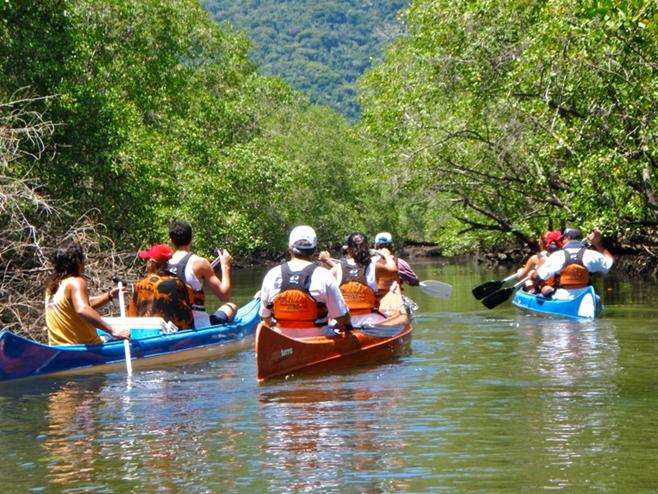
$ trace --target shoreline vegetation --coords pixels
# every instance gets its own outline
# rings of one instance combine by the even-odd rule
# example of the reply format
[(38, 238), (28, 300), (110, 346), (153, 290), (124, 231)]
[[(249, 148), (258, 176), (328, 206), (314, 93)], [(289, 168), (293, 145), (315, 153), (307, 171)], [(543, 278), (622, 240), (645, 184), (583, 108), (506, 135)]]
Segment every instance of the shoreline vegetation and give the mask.
[(239, 259), (281, 259), (292, 225), (313, 224), (320, 239), (341, 239), (350, 231), (392, 231), (399, 246), (407, 239), (427, 239), (438, 245), (444, 257), (470, 255), (486, 265), (522, 262), (522, 254), (534, 251), (537, 232), (574, 225), (586, 232), (598, 227), (618, 260), (616, 269), (644, 276), (658, 275), (658, 5), (655, 1), (621, 2), (538, 2), (414, 0), (400, 13), (404, 34), (391, 40), (380, 59), (357, 81), (363, 117), (353, 123), (326, 107), (310, 103), (309, 98), (277, 77), (263, 76), (248, 55), (253, 45), (244, 33), (217, 24), (197, 0), (42, 0), (38, 2), (0, 1), (0, 271), (1, 327), (37, 334), (42, 330), (43, 289), (49, 252), (65, 239), (78, 239), (89, 253), (92, 291), (108, 288), (107, 273), (123, 273), (130, 281), (142, 273), (134, 253), (167, 238), (167, 226), (177, 217), (193, 224), (197, 252), (209, 256), (217, 246), (226, 248)]

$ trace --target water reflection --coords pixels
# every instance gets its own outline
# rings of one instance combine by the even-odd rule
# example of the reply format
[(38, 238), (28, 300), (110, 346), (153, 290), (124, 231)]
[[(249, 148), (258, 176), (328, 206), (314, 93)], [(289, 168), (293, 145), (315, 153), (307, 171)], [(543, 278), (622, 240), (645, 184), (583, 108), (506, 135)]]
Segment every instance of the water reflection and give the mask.
[[(267, 457), (264, 463), (269, 465), (270, 491), (300, 493), (342, 489), (350, 472), (359, 479), (360, 492), (406, 492), (410, 484), (403, 479), (392, 479), (381, 482), (381, 472), (391, 468), (403, 469), (407, 466), (401, 457), (390, 453), (406, 446), (402, 438), (398, 409), (402, 406), (401, 392), (387, 388), (377, 393), (370, 387), (361, 386), (336, 389), (331, 386), (324, 387), (315, 383), (308, 385), (302, 384), (259, 392), (260, 416), (266, 432), (261, 449)], [(372, 474), (372, 481), (368, 482), (368, 474)]]
[(47, 439), (41, 444), (48, 456), (48, 481), (58, 484), (67, 484), (91, 480), (100, 457), (100, 453), (96, 439), (98, 438), (97, 407), (98, 396), (107, 380), (102, 375), (88, 380), (67, 382), (61, 388), (50, 393), (47, 402), (47, 414), (48, 420)]
[(533, 398), (539, 402), (533, 412), (531, 407), (531, 433), (541, 439), (545, 455), (545, 470), (550, 473), (545, 480), (545, 489), (573, 487), (574, 471), (582, 467), (584, 453), (615, 459), (617, 452), (616, 435), (613, 431), (617, 429), (614, 406), (619, 394), (614, 378), (622, 369), (618, 362), (619, 343), (616, 337), (614, 324), (610, 321), (600, 320), (588, 322), (519, 317), (519, 325), (523, 324), (526, 344), (523, 350), (528, 368), (535, 368), (540, 382), (540, 394)]

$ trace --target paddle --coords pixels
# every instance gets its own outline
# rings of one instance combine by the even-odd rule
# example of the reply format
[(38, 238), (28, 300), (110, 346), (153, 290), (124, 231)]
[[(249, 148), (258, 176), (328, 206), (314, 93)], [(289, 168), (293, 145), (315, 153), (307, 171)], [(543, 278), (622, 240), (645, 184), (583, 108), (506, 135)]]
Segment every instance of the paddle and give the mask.
[(433, 297), (446, 299), (449, 298), (452, 292), (452, 286), (446, 283), (434, 280), (425, 280), (420, 282), (419, 287), (427, 294)]
[[(395, 336), (400, 333), (406, 328), (406, 324), (392, 325), (387, 325), (372, 323), (365, 323), (358, 326), (354, 326), (347, 332), (354, 330), (358, 331), (371, 336), (383, 338)], [(334, 328), (329, 327), (329, 330), (337, 335), (340, 333), (334, 333)]]
[[(116, 274), (113, 278), (113, 280), (117, 285), (119, 291), (118, 295), (120, 312), (120, 316), (123, 323), (126, 324), (126, 317), (125, 304), (123, 290), (123, 282)], [(130, 344), (128, 340), (124, 338), (124, 348), (126, 364), (126, 370), (128, 376), (132, 376), (132, 368), (131, 355)]]
[[(446, 283), (434, 280), (426, 280), (420, 282), (418, 286), (427, 294), (433, 297), (446, 299), (449, 298), (452, 292), (452, 286)], [(340, 263), (340, 260), (332, 258), (331, 257), (331, 261), (335, 264)]]
[(502, 280), (498, 281), (489, 281), (482, 284), (474, 288), (472, 291), (473, 296), (478, 300), (482, 299), (495, 292), (499, 289), (506, 283), (516, 278), (517, 276), (515, 273)]
[(504, 288), (494, 292), (484, 298), (483, 298), (482, 302), (487, 308), (492, 309), (508, 299), (515, 290), (529, 279), (529, 277), (525, 277), (518, 282), (513, 286)]

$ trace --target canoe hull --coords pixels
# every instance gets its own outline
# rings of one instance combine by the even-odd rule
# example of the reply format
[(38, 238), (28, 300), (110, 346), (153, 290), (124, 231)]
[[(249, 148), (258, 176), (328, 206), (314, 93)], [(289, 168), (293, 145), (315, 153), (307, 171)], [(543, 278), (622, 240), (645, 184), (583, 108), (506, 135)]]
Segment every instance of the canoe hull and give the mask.
[(547, 299), (540, 295), (531, 294), (520, 290), (517, 291), (512, 302), (515, 307), (533, 313), (575, 319), (595, 319), (599, 317), (603, 308), (599, 297), (595, 292), (592, 286), (572, 291), (575, 297), (565, 300)]
[[(259, 300), (255, 300), (239, 309), (236, 319), (230, 324), (194, 330), (187, 330), (169, 334), (149, 336), (150, 331), (142, 331), (145, 337), (133, 337), (130, 343), (133, 367), (137, 369), (147, 367), (205, 360), (248, 347), (252, 341), (258, 321)], [(38, 343), (5, 330), (0, 335), (0, 381), (10, 380), (53, 373), (72, 372), (81, 373), (113, 371), (125, 368), (125, 358), (123, 341), (113, 341), (100, 345), (81, 345), (51, 346)], [(139, 336), (140, 331), (136, 329), (134, 333)]]
[(272, 327), (261, 323), (257, 329), (256, 340), (257, 379), (259, 382), (272, 378), (301, 372), (342, 368), (380, 362), (407, 354), (412, 340), (412, 325), (400, 294), (390, 292), (382, 301), (381, 308), (391, 315), (376, 325), (376, 329), (353, 330), (346, 333), (337, 334), (327, 327), (289, 328)]

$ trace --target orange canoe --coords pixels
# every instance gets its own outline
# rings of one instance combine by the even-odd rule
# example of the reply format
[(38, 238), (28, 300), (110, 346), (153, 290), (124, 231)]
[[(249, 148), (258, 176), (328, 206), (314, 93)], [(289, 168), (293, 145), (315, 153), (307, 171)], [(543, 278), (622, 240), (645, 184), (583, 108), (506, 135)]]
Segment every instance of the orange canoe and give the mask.
[(412, 328), (410, 318), (403, 306), (401, 297), (397, 294), (389, 293), (382, 302), (381, 309), (391, 316), (375, 325), (365, 325), (360, 329), (355, 329), (346, 333), (337, 334), (329, 327), (289, 328), (271, 327), (262, 323), (258, 327), (256, 336), (257, 378), (259, 382), (278, 376), (283, 376), (307, 370), (335, 369), (377, 362), (403, 355), (409, 351), (412, 335)]

